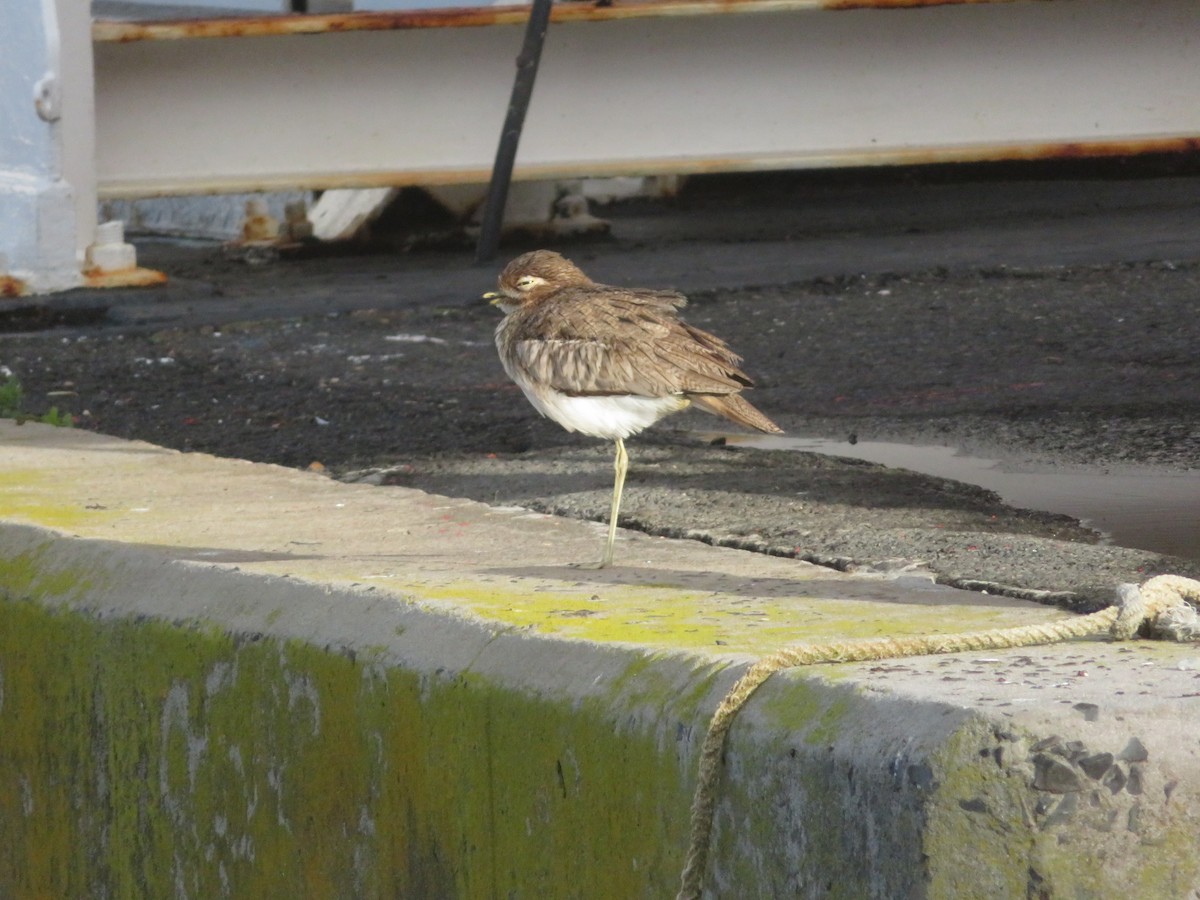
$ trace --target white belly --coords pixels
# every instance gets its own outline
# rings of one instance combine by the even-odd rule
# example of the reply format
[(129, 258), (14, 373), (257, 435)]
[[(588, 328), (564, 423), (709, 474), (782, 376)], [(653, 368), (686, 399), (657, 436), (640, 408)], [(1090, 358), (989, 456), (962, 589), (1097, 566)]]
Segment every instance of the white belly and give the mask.
[(518, 380), (519, 385), (531, 403), (543, 415), (553, 420), (570, 431), (608, 440), (623, 439), (642, 431), (662, 418), (685, 408), (689, 402), (685, 397), (678, 395), (653, 398), (628, 395), (600, 396), (571, 396), (551, 390), (535, 388)]

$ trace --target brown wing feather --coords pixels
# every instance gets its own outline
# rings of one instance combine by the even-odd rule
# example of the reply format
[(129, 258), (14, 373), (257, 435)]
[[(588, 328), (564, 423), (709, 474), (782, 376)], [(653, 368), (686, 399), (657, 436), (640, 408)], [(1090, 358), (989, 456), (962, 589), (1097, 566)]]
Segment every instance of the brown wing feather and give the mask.
[(686, 302), (682, 295), (670, 292), (623, 290), (600, 285), (565, 289), (543, 302), (511, 314), (503, 339), (511, 349), (512, 362), (541, 383), (571, 394), (628, 394), (658, 396), (690, 392), (732, 393), (752, 384), (748, 376), (737, 367), (740, 360), (720, 339), (680, 321), (674, 311)]
[(694, 395), (689, 396), (695, 405), (707, 412), (721, 416), (740, 425), (771, 434), (778, 434), (784, 432), (781, 428), (739, 394), (711, 395)]
[(629, 395), (655, 397), (684, 394), (704, 410), (744, 426), (770, 433), (780, 432), (780, 428), (738, 394), (754, 383), (740, 368), (741, 359), (722, 339), (679, 320), (676, 312), (687, 300), (675, 292), (631, 290), (593, 284), (567, 287), (509, 314), (497, 333), (505, 365), (531, 381), (571, 395)]

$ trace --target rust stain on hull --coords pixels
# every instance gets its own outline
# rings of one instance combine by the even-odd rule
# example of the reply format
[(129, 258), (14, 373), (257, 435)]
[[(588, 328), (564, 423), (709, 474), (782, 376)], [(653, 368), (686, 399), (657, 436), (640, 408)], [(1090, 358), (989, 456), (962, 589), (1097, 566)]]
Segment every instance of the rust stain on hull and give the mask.
[(167, 276), (159, 271), (138, 267), (114, 271), (84, 270), (84, 287), (93, 288), (145, 287), (165, 284), (168, 280)]
[[(92, 32), (94, 41), (107, 42), (299, 35), (346, 32), (493, 26), (523, 24), (529, 18), (529, 5), (490, 6), (387, 12), (364, 12), (343, 14), (254, 16), (144, 21), (95, 20)], [(1019, 2), (1023, 0), (647, 0), (639, 3), (616, 0), (609, 5), (589, 2), (555, 4), (550, 19), (556, 23), (681, 16), (798, 11), (879, 9), (903, 9), (937, 6)]]
[(13, 276), (5, 275), (0, 275), (0, 297), (8, 298), (24, 296), (27, 291), (27, 284), (22, 280)]
[(330, 15), (299, 15), (255, 16), (130, 22), (99, 20), (93, 23), (93, 41), (121, 43), (148, 40), (166, 40), (320, 34), (359, 31), (403, 30), (440, 27), (465, 27), (520, 23), (526, 19), (528, 7), (469, 8), (395, 13), (357, 13)]
[(953, 148), (928, 153), (928, 158), (923, 158), (921, 151), (914, 151), (906, 161), (911, 164), (963, 161), (1027, 161), (1051, 159), (1076, 159), (1149, 155), (1154, 154), (1184, 154), (1200, 152), (1200, 137), (1183, 136), (1174, 137), (1084, 142), (1059, 142), (985, 146), (956, 155)]

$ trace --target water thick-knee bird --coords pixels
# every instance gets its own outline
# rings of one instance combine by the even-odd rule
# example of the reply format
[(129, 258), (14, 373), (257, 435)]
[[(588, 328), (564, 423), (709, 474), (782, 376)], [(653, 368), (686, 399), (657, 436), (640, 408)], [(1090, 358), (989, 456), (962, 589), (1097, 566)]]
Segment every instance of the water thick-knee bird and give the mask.
[(617, 287), (594, 282), (570, 261), (553, 251), (539, 250), (518, 256), (500, 272), (497, 291), (483, 296), (506, 313), (494, 335), (504, 369), (540, 413), (571, 431), (615, 442), (614, 483), (607, 539), (599, 566), (610, 566), (628, 458), (623, 440), (691, 404), (738, 424), (767, 433), (781, 433), (779, 427), (740, 395), (754, 383), (740, 368), (741, 358), (716, 336), (687, 324), (677, 314), (688, 301), (675, 291)]

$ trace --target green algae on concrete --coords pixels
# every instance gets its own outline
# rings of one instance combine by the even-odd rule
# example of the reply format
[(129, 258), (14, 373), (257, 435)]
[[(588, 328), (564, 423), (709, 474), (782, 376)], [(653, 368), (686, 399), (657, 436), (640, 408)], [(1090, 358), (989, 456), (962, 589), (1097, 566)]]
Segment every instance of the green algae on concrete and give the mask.
[(529, 590), (526, 586), (463, 579), (441, 584), (405, 584), (402, 590), (427, 601), (446, 603), (448, 609), (469, 610), (484, 619), (549, 635), (600, 642), (690, 650), (721, 650), (727, 653), (750, 652), (764, 654), (792, 644), (837, 640), (890, 638), (982, 630), (1061, 618), (1066, 614), (1047, 607), (1023, 609), (1019, 621), (1010, 607), (989, 605), (981, 595), (963, 594), (950, 617), (937, 605), (919, 611), (906, 604), (819, 596), (779, 598), (769, 604), (753, 603), (736, 596), (714, 596), (711, 592), (681, 589), (671, 585), (627, 583), (580, 587), (563, 580), (556, 589)]
[(60, 528), (75, 528), (83, 524), (101, 522), (112, 518), (112, 512), (106, 509), (90, 508), (79, 503), (55, 499), (55, 483), (52, 476), (41, 470), (9, 468), (0, 472), (0, 519), (13, 518), (39, 522), (47, 527)]
[(808, 671), (777, 674), (763, 686), (732, 725), (725, 754), (726, 766), (715, 817), (710, 866), (712, 897), (815, 897), (848, 900), (928, 896), (922, 842), (929, 777), (925, 758), (954, 730), (962, 715), (959, 711), (906, 702), (885, 704), (853, 685), (834, 684)]
[(1007, 900), (1014, 898), (1188, 897), (1200, 886), (1195, 789), (1179, 763), (1188, 756), (1154, 762), (1176, 748), (1131, 743), (1120, 721), (1094, 726), (1078, 714), (1064, 723), (1062, 736), (1035, 732), (984, 717), (971, 709), (878, 694), (860, 684), (827, 681), (817, 669), (777, 674), (760, 689), (730, 728), (715, 818), (709, 877), (713, 897), (930, 898), (937, 900)]
[(684, 768), (652, 732), (629, 727), (620, 707), (524, 695), (476, 676), (424, 677), (294, 641), (241, 638), (204, 629), (59, 611), (10, 596), (0, 603), (0, 836), (0, 895), (9, 896), (378, 897), (589, 897), (598, 883), (622, 897), (669, 895), (682, 860), (688, 805)]
[(762, 700), (763, 711), (781, 725), (790, 729), (795, 738), (810, 744), (828, 744), (840, 732), (841, 722), (854, 706), (857, 691), (852, 687), (832, 687), (822, 681), (825, 674), (836, 666), (807, 667), (805, 678), (793, 683), (787, 693), (767, 693)]
[[(671, 897), (683, 861), (699, 740), (715, 701), (736, 675), (729, 662), (552, 640), (507, 628), (488, 632), (455, 663), (444, 646), (419, 666), (402, 662), (427, 642), (428, 620), (445, 618), (455, 645), (472, 634), (470, 621), (360, 594), (329, 595), (319, 587), (176, 564), (163, 582), (213, 617), (197, 622), (115, 609), (113, 573), (132, 563), (93, 558), (96, 581), (83, 597), (61, 556), (35, 541), (0, 570), (0, 843), (0, 896), (387, 897)], [(1138, 791), (1091, 787), (1074, 802), (1037, 786), (1039, 759), (1058, 750), (958, 706), (905, 698), (827, 676), (838, 668), (823, 666), (772, 677), (733, 723), (722, 771), (709, 876), (713, 896), (1005, 898), (1039, 888), (1033, 896), (1103, 898), (1132, 883), (1142, 896), (1187, 896), (1176, 889), (1196, 881), (1191, 790), (1167, 769), (1141, 765)], [(345, 624), (362, 604), (385, 603), (357, 642), (298, 640), (298, 607)], [(274, 633), (220, 627), (220, 603), (240, 611), (253, 595)], [(178, 609), (165, 593), (141, 608)], [(56, 605), (63, 595), (95, 611)], [(1083, 748), (1117, 755), (1118, 744)], [(1120, 764), (1131, 784), (1138, 763)]]
[(1115, 896), (1166, 898), (1192, 896), (1200, 883), (1200, 858), (1196, 853), (1200, 822), (1174, 794), (1181, 786), (1176, 777), (1140, 763), (1120, 760), (1122, 748), (1061, 737), (1040, 738), (1017, 729), (1004, 729), (975, 716), (935, 755), (936, 790), (929, 808), (925, 842), (931, 896), (976, 899), (1017, 896), (1105, 898)]
[(68, 600), (82, 597), (95, 586), (98, 573), (93, 569), (83, 567), (73, 568), (62, 568), (45, 565), (44, 560), (52, 544), (48, 540), (21, 552), (16, 552), (0, 557), (0, 597), (5, 591), (11, 596), (30, 598), (52, 598), (60, 600)]

